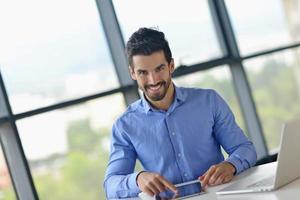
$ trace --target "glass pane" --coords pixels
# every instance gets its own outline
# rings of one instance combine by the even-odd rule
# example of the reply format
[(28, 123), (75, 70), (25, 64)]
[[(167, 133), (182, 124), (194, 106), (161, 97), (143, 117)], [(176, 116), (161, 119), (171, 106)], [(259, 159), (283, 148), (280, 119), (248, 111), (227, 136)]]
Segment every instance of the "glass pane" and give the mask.
[(0, 65), (4, 78), (14, 113), (27, 111), (36, 108), (98, 92), (118, 87), (119, 86), (101, 26), (99, 17), (95, 1), (67, 0), (42, 1), (36, 0), (21, 1), (13, 0), (11, 1), (0, 1), (0, 25), (1, 29), (0, 40)]
[(178, 0), (163, 0), (165, 1), (155, 0), (150, 1), (144, 0), (113, 0), (114, 5), (119, 22), (124, 35), (125, 41), (127, 41), (131, 34), (141, 27), (158, 27), (160, 31), (164, 32), (169, 42), (170, 47), (176, 62), (180, 65), (188, 65), (193, 64), (222, 56), (222, 55), (213, 26), (212, 20), (209, 11), (207, 0), (188, 0), (184, 1)]
[(62, 200), (105, 199), (103, 188), (104, 173), (107, 165), (110, 148), (110, 135), (112, 124), (116, 119), (125, 109), (123, 97), (121, 94), (115, 94), (74, 107), (58, 110), (28, 118), (23, 119), (17, 122), (17, 125), (26, 156), (29, 161), (30, 168), (33, 175), (34, 182), (41, 200)]
[(258, 113), (262, 123), (263, 130), (265, 134), (268, 147), (271, 151), (278, 147), (279, 143), (282, 123), (293, 118), (300, 117), (300, 62), (300, 51), (292, 50), (286, 51), (265, 56), (260, 57), (245, 61), (244, 63), (253, 93)]
[(12, 184), (10, 176), (2, 150), (1, 143), (0, 146), (0, 200), (16, 200), (16, 198), (14, 190)]
[(253, 52), (267, 49), (289, 44), (296, 41), (299, 42), (300, 38), (299, 34), (300, 32), (299, 20), (300, 14), (300, 4), (299, 0), (263, 0), (265, 1), (257, 0), (226, 0), (226, 2), (230, 16), (232, 20), (234, 28), (240, 49), (243, 55)]
[(213, 89), (217, 91), (225, 100), (230, 107), (234, 114), (237, 122), (239, 125), (245, 132), (247, 134), (244, 124), (243, 118), (241, 112), (237, 99), (233, 86), (231, 74), (228, 66), (221, 66), (207, 70), (180, 77), (174, 79), (175, 84), (179, 86), (188, 87), (195, 87)]

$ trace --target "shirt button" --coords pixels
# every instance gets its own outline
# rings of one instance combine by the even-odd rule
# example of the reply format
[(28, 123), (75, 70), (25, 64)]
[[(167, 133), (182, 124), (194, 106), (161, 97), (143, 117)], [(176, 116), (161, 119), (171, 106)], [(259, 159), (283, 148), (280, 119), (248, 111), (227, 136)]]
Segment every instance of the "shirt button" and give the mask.
[(175, 132), (172, 132), (172, 135), (175, 136)]
[(178, 153), (178, 157), (181, 157), (181, 153)]
[(187, 177), (188, 176), (187, 173), (184, 173), (184, 176)]

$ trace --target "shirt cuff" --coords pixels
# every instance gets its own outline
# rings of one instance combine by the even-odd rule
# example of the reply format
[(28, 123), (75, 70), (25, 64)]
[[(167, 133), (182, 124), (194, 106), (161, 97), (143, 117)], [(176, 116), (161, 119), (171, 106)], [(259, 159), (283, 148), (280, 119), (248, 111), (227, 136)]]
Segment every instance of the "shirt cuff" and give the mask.
[(244, 169), (242, 164), (240, 160), (241, 159), (236, 158), (232, 156), (232, 157), (227, 158), (226, 161), (230, 163), (234, 166), (236, 170), (235, 174), (238, 174), (244, 170), (242, 169)]
[(127, 189), (118, 190), (117, 193), (117, 197), (120, 198), (135, 197), (139, 196), (138, 195), (141, 191), (137, 185), (136, 178), (139, 173), (140, 172), (135, 172), (137, 173), (133, 173), (129, 175), (128, 176), (126, 182), (126, 187)]
[(128, 180), (129, 187), (132, 191), (136, 191), (137, 193), (141, 191), (140, 190), (137, 184), (137, 176), (142, 172), (136, 172), (132, 174), (131, 175)]

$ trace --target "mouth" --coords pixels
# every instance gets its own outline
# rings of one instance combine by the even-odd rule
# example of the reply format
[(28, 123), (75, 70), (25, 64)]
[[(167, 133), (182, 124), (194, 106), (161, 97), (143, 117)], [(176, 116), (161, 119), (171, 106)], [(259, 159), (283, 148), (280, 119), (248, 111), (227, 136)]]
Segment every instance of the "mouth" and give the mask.
[(158, 92), (162, 86), (163, 84), (164, 83), (159, 83), (155, 85), (150, 85), (146, 87), (148, 91), (149, 90), (152, 92)]

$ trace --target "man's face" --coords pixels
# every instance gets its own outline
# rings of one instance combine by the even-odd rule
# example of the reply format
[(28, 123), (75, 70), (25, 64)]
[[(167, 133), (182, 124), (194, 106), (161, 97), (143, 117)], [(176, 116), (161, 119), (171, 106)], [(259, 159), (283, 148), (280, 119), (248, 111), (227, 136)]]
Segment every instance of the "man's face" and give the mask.
[(171, 83), (171, 75), (174, 71), (174, 64), (173, 59), (169, 64), (166, 59), (163, 51), (158, 51), (148, 55), (137, 55), (133, 56), (132, 60), (133, 62), (133, 66), (129, 67), (131, 76), (134, 80), (136, 80), (140, 89), (142, 90), (149, 100), (154, 101), (158, 101), (162, 100), (165, 96)]

